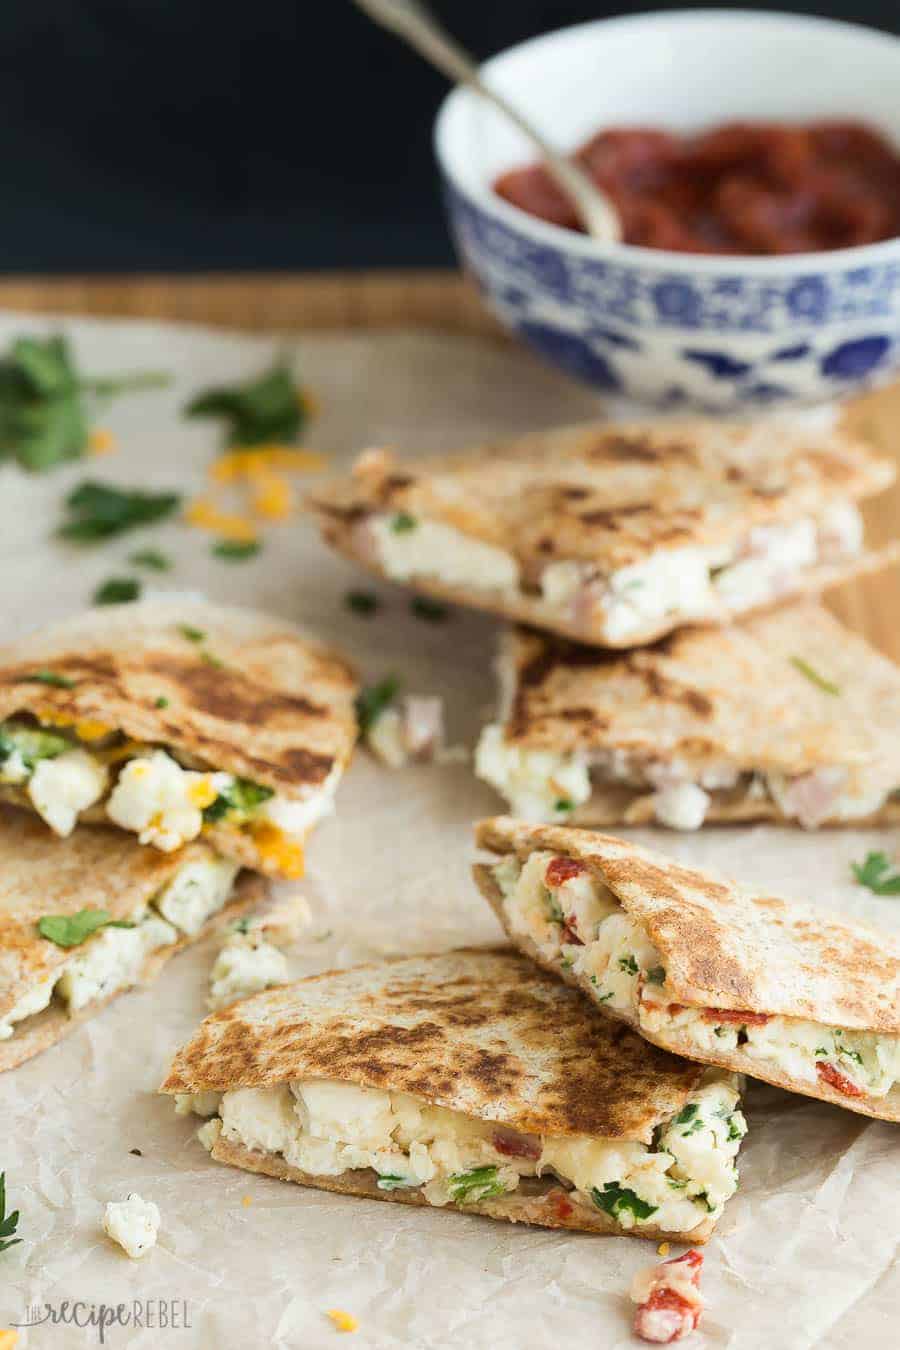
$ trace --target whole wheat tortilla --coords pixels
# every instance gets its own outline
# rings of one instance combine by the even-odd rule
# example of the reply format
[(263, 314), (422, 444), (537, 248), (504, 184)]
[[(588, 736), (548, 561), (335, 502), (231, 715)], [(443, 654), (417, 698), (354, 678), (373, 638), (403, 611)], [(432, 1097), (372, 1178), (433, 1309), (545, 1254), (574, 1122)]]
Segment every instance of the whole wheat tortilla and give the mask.
[[(681, 1006), (753, 1012), (815, 1021), (833, 1026), (888, 1035), (900, 1035), (900, 942), (894, 935), (877, 931), (855, 921), (833, 917), (811, 907), (756, 892), (736, 882), (678, 864), (626, 840), (566, 827), (534, 826), (502, 817), (480, 822), (475, 829), (477, 845), (501, 856), (513, 854), (524, 862), (533, 851), (551, 851), (579, 861), (614, 893), (625, 912), (641, 923), (659, 952), (665, 971), (664, 993)], [(609, 1019), (626, 1022), (648, 1040), (674, 1053), (751, 1076), (877, 1118), (900, 1121), (900, 1084), (884, 1097), (849, 1097), (820, 1081), (815, 1086), (771, 1067), (740, 1050), (698, 1054), (686, 1036), (676, 1030), (650, 1033), (638, 1025), (637, 1014), (595, 1004)], [(515, 946), (536, 963), (592, 997), (591, 981), (545, 959), (531, 940), (509, 930), (498, 885), (489, 866), (479, 864), (474, 868), (476, 881)]]
[[(0, 1018), (6, 1015), (30, 988), (59, 969), (78, 949), (64, 949), (39, 935), (36, 922), (45, 915), (72, 915), (85, 908), (104, 909), (115, 919), (125, 918), (159, 891), (184, 864), (215, 856), (206, 844), (194, 842), (175, 855), (144, 848), (126, 834), (109, 828), (82, 827), (65, 839), (49, 838), (41, 823), (29, 815), (0, 808), (0, 852), (4, 860), (0, 876)], [(19, 1024), (10, 1040), (0, 1041), (0, 1073), (21, 1063), (51, 1046), (125, 990), (121, 989), (95, 1001), (71, 1015), (55, 1000), (47, 1009)], [(152, 983), (170, 957), (263, 902), (268, 894), (268, 881), (247, 871), (240, 873), (228, 903), (193, 936), (182, 935), (178, 941), (149, 954), (141, 973), (141, 984)]]
[[(742, 773), (773, 772), (794, 777), (827, 765), (847, 768), (849, 787), (864, 797), (884, 795), (883, 807), (869, 816), (825, 823), (859, 825), (900, 819), (900, 801), (890, 801), (890, 792), (900, 787), (900, 669), (817, 604), (797, 603), (724, 629), (683, 629), (650, 647), (622, 653), (586, 648), (530, 630), (516, 629), (504, 635), (501, 660), (509, 671), (509, 706), (502, 711), (504, 740), (515, 747), (566, 754), (610, 750), (636, 752), (663, 763), (724, 762)], [(571, 817), (574, 824), (644, 824), (654, 820), (651, 788), (595, 781), (591, 798)], [(786, 820), (774, 799), (745, 788), (713, 791), (708, 821)]]
[[(285, 622), (253, 611), (215, 606), (202, 602), (151, 601), (92, 610), (0, 648), (0, 721), (22, 713), (101, 721), (141, 743), (169, 746), (211, 768), (251, 779), (294, 801), (321, 787), (331, 772), (346, 767), (356, 738), (355, 675), (343, 658)], [(207, 832), (220, 852), (264, 871), (267, 866), (245, 832), (220, 824)], [(83, 818), (106, 819), (101, 806)], [(46, 673), (63, 681), (63, 686), (40, 680)]]
[[(818, 514), (831, 503), (862, 499), (890, 485), (896, 467), (843, 430), (811, 433), (769, 420), (752, 425), (712, 421), (615, 425), (595, 423), (543, 432), (449, 456), (401, 461), (389, 452), (369, 452), (359, 459), (353, 473), (313, 492), (306, 504), (319, 520), (326, 542), (372, 571), (383, 571), (357, 528), (371, 512), (399, 512), (444, 524), (515, 555), (527, 588), (551, 561), (573, 561), (594, 565), (602, 575), (645, 560), (658, 549), (735, 546), (754, 525), (784, 524)], [(405, 582), (414, 589), (603, 646), (629, 647), (656, 639), (683, 622), (676, 615), (652, 619), (620, 642), (606, 639), (599, 619), (582, 624), (542, 600), (537, 586), (512, 592), (450, 586), (424, 574)], [(794, 594), (814, 593), (863, 570), (880, 567), (897, 554), (888, 552), (804, 569), (797, 576)], [(725, 605), (707, 621), (719, 624), (731, 617)]]

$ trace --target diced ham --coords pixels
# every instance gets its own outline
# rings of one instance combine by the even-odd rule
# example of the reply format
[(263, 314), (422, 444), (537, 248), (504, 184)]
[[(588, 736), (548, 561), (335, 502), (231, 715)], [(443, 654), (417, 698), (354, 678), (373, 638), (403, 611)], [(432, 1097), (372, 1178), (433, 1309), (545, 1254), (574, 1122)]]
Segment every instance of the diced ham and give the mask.
[(638, 1272), (632, 1284), (631, 1297), (639, 1305), (634, 1318), (633, 1328), (636, 1335), (647, 1342), (666, 1344), (679, 1340), (688, 1335), (697, 1327), (704, 1305), (699, 1290), (699, 1283), (703, 1260), (701, 1253), (692, 1250), (682, 1256)]
[(718, 1024), (731, 1024), (751, 1026), (764, 1026), (771, 1020), (770, 1015), (737, 1010), (718, 1009), (709, 1007), (703, 1010), (703, 1019), (708, 1022)]
[(540, 1140), (537, 1136), (522, 1133), (506, 1126), (496, 1126), (492, 1136), (492, 1144), (495, 1150), (505, 1156), (528, 1159), (535, 1162), (540, 1156), (542, 1150)]
[(579, 945), (584, 945), (583, 941), (578, 935), (575, 926), (575, 922), (573, 918), (568, 918), (565, 922), (560, 933), (560, 940), (561, 944)]
[(836, 1090), (849, 1097), (859, 1098), (865, 1095), (864, 1091), (830, 1063), (820, 1060), (816, 1064), (817, 1075), (820, 1079)]
[(547, 886), (554, 889), (562, 885), (567, 881), (587, 871), (585, 864), (569, 858), (560, 856), (552, 859), (545, 870), (545, 882)]

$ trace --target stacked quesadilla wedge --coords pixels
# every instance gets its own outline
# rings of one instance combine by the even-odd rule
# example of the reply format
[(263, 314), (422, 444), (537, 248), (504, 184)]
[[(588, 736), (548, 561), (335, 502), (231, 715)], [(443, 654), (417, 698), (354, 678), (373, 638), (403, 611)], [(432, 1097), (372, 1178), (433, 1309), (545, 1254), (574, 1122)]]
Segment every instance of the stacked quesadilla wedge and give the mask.
[(176, 1109), (211, 1117), (198, 1133), (216, 1160), (306, 1185), (407, 1204), (444, 1206), (501, 1219), (589, 1231), (705, 1241), (737, 1184), (735, 1159), (745, 1127), (733, 1078), (660, 1052), (623, 1027), (614, 1027), (577, 994), (507, 950), (481, 949), (402, 959), (317, 976), (249, 999), (204, 1020), (192, 1041), (178, 1053), (161, 1091), (176, 1095)]
[(900, 1122), (900, 942), (892, 936), (806, 906), (791, 904), (672, 861), (621, 839), (563, 827), (532, 826), (501, 817), (479, 824), (476, 841), (495, 855), (493, 862), (475, 867), (476, 880), (514, 944), (539, 965), (579, 988), (609, 1017), (629, 1024), (650, 1042), (691, 1059), (741, 1073), (878, 1118)]
[(342, 659), (287, 624), (250, 611), (168, 601), (141, 603), (93, 611), (0, 649), (0, 796), (38, 813), (56, 834), (66, 837), (79, 821), (114, 824), (167, 853), (202, 835), (223, 856), (274, 876), (302, 875), (302, 842), (314, 823), (331, 809), (335, 788), (351, 753), (355, 736), (354, 675)]
[(132, 836), (109, 828), (84, 826), (65, 839), (48, 839), (47, 830), (34, 816), (0, 807), (0, 985), (0, 1071), (14, 1067), (55, 1043), (117, 994), (154, 979), (171, 955), (266, 898), (268, 882), (217, 856), (208, 845), (197, 840), (174, 855), (142, 847)]
[(370, 451), (359, 458), (351, 476), (313, 493), (308, 503), (330, 544), (368, 568), (427, 593), (490, 611), (594, 646), (629, 647), (649, 642), (686, 623), (719, 623), (793, 595), (814, 592), (861, 569), (883, 565), (886, 555), (865, 555), (858, 501), (890, 485), (896, 467), (844, 431), (804, 431), (770, 420), (751, 425), (707, 421), (619, 425), (590, 424), (546, 432), (448, 457), (401, 462), (385, 451)]
[(725, 629), (685, 629), (646, 649), (611, 654), (525, 629), (503, 635), (498, 669), (501, 692), (500, 720), (483, 731), (476, 760), (477, 773), (506, 797), (512, 813), (525, 820), (598, 825), (657, 823), (692, 830), (709, 821), (783, 820), (809, 828), (900, 820), (900, 670), (816, 604), (802, 601)]

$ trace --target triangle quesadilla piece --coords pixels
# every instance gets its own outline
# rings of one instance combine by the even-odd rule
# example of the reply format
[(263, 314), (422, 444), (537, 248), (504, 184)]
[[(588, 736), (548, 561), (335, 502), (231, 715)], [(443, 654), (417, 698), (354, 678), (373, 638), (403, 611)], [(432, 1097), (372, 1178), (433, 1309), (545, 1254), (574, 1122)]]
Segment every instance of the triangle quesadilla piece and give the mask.
[(167, 852), (202, 834), (223, 855), (276, 877), (302, 874), (302, 842), (316, 821), (331, 810), (336, 786), (352, 752), (356, 731), (354, 674), (341, 657), (283, 621), (246, 610), (224, 608), (200, 602), (150, 601), (89, 612), (0, 648), (0, 797), (39, 814), (58, 835), (70, 833), (78, 821), (114, 824)]
[(515, 946), (539, 965), (581, 989), (607, 1016), (627, 1023), (653, 1044), (697, 1061), (746, 1075), (880, 1119), (900, 1121), (900, 941), (893, 935), (687, 867), (624, 840), (587, 831), (498, 818), (481, 822), (475, 830), (478, 844), (496, 856), (474, 868), (477, 883)]
[(207, 844), (196, 840), (174, 855), (142, 847), (129, 835), (109, 828), (86, 826), (64, 839), (53, 839), (35, 816), (0, 807), (0, 1069), (11, 1069), (58, 1041), (119, 993), (154, 979), (171, 955), (261, 903), (269, 892), (267, 881), (217, 856)]
[(330, 545), (372, 571), (438, 597), (485, 610), (594, 646), (628, 648), (652, 641), (687, 623), (719, 624), (789, 597), (812, 593), (899, 556), (900, 546), (867, 553), (857, 502), (891, 485), (896, 466), (845, 431), (802, 429), (796, 421), (765, 419), (752, 425), (708, 420), (627, 424), (596, 423), (555, 429), (453, 455), (401, 461), (388, 451), (368, 451), (358, 459), (350, 475), (314, 492), (307, 502)]
[(503, 635), (498, 667), (501, 692), (499, 721), (484, 729), (476, 758), (476, 772), (505, 796), (513, 815), (538, 822), (609, 826), (656, 823), (691, 830), (706, 822), (783, 821), (808, 827), (889, 823), (900, 818), (900, 669), (817, 605), (803, 601), (723, 629), (684, 629), (651, 647), (624, 653), (601, 652), (529, 630), (513, 629)]
[(320, 1188), (419, 1205), (427, 1204), (546, 1226), (704, 1242), (737, 1183), (734, 1161), (745, 1128), (734, 1079), (669, 1055), (600, 1017), (581, 997), (507, 949), (470, 949), (333, 971), (248, 999), (206, 1020), (176, 1056), (161, 1091), (176, 1095), (176, 1109), (210, 1116), (199, 1135), (217, 1160)]

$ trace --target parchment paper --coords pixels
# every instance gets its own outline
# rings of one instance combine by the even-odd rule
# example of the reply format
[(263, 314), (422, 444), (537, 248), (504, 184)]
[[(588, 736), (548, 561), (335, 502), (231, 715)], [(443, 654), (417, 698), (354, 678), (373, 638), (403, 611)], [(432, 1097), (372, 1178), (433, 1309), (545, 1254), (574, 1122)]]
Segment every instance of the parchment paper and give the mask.
[[(341, 1343), (324, 1310), (342, 1308), (360, 1319), (351, 1347), (457, 1347), (516, 1350), (565, 1345), (610, 1349), (632, 1345), (627, 1288), (634, 1270), (657, 1259), (653, 1244), (624, 1238), (581, 1237), (335, 1196), (241, 1173), (212, 1162), (193, 1138), (196, 1120), (174, 1117), (170, 1101), (154, 1094), (172, 1054), (204, 1014), (212, 944), (174, 960), (155, 986), (120, 999), (58, 1047), (0, 1080), (0, 1167), (7, 1171), (8, 1208), (20, 1207), (22, 1244), (0, 1254), (0, 1327), (26, 1321), (30, 1305), (186, 1300), (189, 1330), (107, 1330), (105, 1344), (117, 1347), (328, 1347)], [(198, 492), (219, 441), (216, 427), (177, 416), (186, 397), (200, 387), (253, 374), (277, 348), (265, 340), (155, 324), (37, 321), (0, 316), (0, 347), (21, 331), (69, 331), (83, 369), (94, 374), (151, 366), (176, 373), (172, 389), (118, 400), (101, 420), (119, 438), (120, 452), (37, 478), (0, 465), (2, 626), (9, 636), (82, 606), (106, 577), (129, 574), (128, 553), (150, 543), (178, 559), (175, 571), (149, 584), (262, 607), (307, 623), (348, 650), (369, 680), (396, 671), (411, 691), (443, 693), (448, 705), (451, 742), (471, 745), (493, 701), (493, 622), (461, 611), (439, 626), (415, 620), (402, 590), (375, 584), (384, 606), (376, 619), (356, 618), (341, 602), (348, 585), (371, 583), (325, 550), (303, 518), (268, 530), (263, 555), (233, 567), (210, 558), (210, 536), (172, 523), (81, 552), (50, 539), (66, 491), (85, 477)], [(750, 1131), (741, 1153), (741, 1186), (707, 1251), (704, 1285), (710, 1308), (692, 1343), (699, 1350), (877, 1349), (897, 1345), (900, 1283), (894, 1261), (900, 1233), (900, 1130), (753, 1083), (745, 1099)], [(310, 935), (289, 953), (297, 976), (385, 954), (495, 941), (499, 931), (469, 879), (472, 821), (503, 806), (464, 763), (388, 772), (359, 752), (338, 796), (338, 812), (313, 837), (303, 889), (315, 912)], [(389, 442), (422, 453), (597, 413), (595, 400), (516, 350), (467, 339), (412, 335), (311, 337), (296, 343), (296, 365), (323, 405), (306, 441), (339, 462), (366, 444)], [(874, 832), (803, 833), (753, 828), (686, 835), (634, 832), (680, 859), (709, 864), (778, 891), (897, 928), (900, 899), (878, 899), (850, 881), (849, 862), (895, 841)], [(163, 1216), (158, 1246), (141, 1262), (131, 1262), (100, 1231), (103, 1204), (134, 1190), (157, 1203)], [(96, 1345), (98, 1332), (59, 1325), (21, 1331), (19, 1346), (34, 1350)]]

